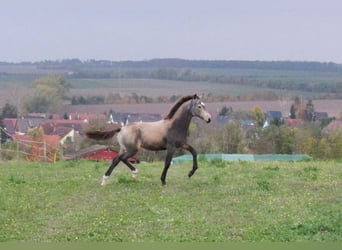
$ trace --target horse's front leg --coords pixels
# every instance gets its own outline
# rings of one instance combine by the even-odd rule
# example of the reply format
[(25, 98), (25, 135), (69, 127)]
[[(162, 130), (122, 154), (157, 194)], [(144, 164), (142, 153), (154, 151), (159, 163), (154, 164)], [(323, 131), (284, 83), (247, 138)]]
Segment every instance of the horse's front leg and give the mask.
[(195, 173), (198, 168), (197, 157), (197, 153), (195, 149), (190, 145), (186, 143), (182, 145), (182, 148), (188, 151), (192, 154), (193, 158), (193, 167), (188, 174), (189, 179), (194, 173)]
[(166, 185), (166, 177), (168, 169), (171, 163), (172, 158), (175, 150), (172, 148), (173, 149), (168, 149), (167, 151), (166, 160), (165, 158), (164, 168), (162, 173), (161, 178), (162, 185)]

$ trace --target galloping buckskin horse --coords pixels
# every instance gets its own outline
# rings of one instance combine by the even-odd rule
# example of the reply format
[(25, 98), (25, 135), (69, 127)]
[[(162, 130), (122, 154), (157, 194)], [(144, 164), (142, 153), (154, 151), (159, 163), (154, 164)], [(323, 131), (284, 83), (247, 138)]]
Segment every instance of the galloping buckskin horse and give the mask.
[(196, 94), (181, 97), (170, 109), (166, 115), (162, 120), (154, 122), (142, 122), (132, 123), (117, 129), (106, 131), (87, 131), (86, 134), (88, 138), (99, 140), (105, 140), (111, 138), (116, 134), (120, 149), (118, 156), (113, 159), (111, 164), (102, 179), (101, 185), (105, 185), (114, 168), (121, 160), (132, 172), (132, 177), (136, 179), (138, 171), (129, 161), (128, 159), (136, 154), (140, 148), (154, 151), (163, 150), (167, 150), (167, 152), (161, 179), (162, 185), (166, 185), (166, 176), (174, 153), (177, 148), (182, 148), (190, 152), (193, 157), (193, 166), (188, 175), (189, 179), (194, 174), (198, 167), (197, 160), (197, 152), (192, 146), (187, 143), (187, 138), (189, 134), (189, 127), (192, 117), (198, 117), (208, 123), (212, 120), (210, 113), (206, 111), (205, 105)]

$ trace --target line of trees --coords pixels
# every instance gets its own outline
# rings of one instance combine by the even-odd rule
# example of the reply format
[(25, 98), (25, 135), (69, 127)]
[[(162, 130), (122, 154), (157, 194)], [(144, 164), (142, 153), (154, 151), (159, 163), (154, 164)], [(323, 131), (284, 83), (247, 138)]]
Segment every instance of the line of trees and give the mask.
[(223, 71), (217, 72), (203, 69), (179, 68), (157, 68), (155, 69), (116, 69), (104, 71), (88, 70), (84, 70), (80, 69), (71, 76), (74, 78), (88, 78), (97, 79), (101, 78), (108, 79), (116, 79), (120, 78), (133, 79), (153, 79), (166, 80), (191, 81), (212, 82), (226, 84), (231, 84), (248, 85), (265, 88), (287, 90), (312, 92), (317, 93), (324, 92), (337, 94), (342, 92), (342, 80), (323, 80), (318, 83), (314, 82), (310, 79), (294, 79), (290, 77), (286, 78), (283, 75), (279, 77), (275, 75), (270, 79), (260, 77), (254, 78), (241, 72), (241, 75), (232, 75)]
[(283, 124), (279, 125), (272, 124), (265, 128), (257, 126), (246, 131), (241, 130), (241, 122), (230, 122), (211, 129), (206, 128), (199, 123), (192, 132), (190, 140), (199, 153), (226, 153), (230, 154), (237, 153), (268, 154), (307, 154), (313, 157), (321, 159), (342, 159), (342, 130), (328, 133), (324, 133), (321, 128), (319, 123), (307, 123), (302, 126), (294, 128), (287, 126)]
[(339, 64), (331, 62), (319, 62), (297, 61), (253, 61), (231, 60), (190, 60), (173, 58), (155, 59), (139, 61), (121, 61), (99, 60), (92, 60), (82, 61), (76, 58), (71, 59), (66, 59), (54, 61), (44, 61), (33, 63), (25, 63), (28, 64), (33, 64), (40, 68), (56, 69), (71, 68), (80, 68), (84, 67), (89, 68), (161, 68), (205, 68), (210, 69), (214, 68), (225, 69), (258, 69), (265, 70), (304, 71), (337, 72), (342, 72), (342, 66)]
[[(292, 128), (285, 125), (271, 125), (266, 128), (256, 127), (246, 131), (241, 130), (241, 122), (230, 122), (225, 124), (208, 128), (207, 124), (195, 123), (191, 124), (189, 143), (196, 149), (199, 154), (217, 153), (236, 154), (306, 154), (317, 159), (342, 159), (342, 130), (328, 133), (323, 133), (318, 124), (307, 124), (296, 128)], [(156, 152), (140, 150), (138, 157), (146, 161), (154, 161), (163, 160), (165, 156), (165, 151)], [(175, 155), (181, 155), (187, 153), (180, 149)]]

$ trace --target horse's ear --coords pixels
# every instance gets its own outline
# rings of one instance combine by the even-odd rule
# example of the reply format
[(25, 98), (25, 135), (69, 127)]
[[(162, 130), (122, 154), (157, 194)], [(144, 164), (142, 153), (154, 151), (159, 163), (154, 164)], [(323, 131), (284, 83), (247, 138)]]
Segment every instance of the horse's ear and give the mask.
[(196, 92), (193, 96), (193, 99), (200, 99), (200, 98), (197, 94)]

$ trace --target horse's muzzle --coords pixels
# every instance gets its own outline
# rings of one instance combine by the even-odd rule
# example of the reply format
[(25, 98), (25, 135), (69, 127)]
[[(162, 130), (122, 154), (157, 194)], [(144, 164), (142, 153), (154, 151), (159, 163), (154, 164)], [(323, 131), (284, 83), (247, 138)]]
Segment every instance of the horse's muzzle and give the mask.
[(211, 118), (207, 118), (209, 119), (205, 122), (210, 123), (211, 122)]

